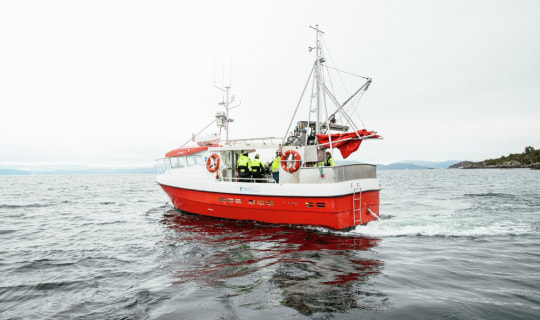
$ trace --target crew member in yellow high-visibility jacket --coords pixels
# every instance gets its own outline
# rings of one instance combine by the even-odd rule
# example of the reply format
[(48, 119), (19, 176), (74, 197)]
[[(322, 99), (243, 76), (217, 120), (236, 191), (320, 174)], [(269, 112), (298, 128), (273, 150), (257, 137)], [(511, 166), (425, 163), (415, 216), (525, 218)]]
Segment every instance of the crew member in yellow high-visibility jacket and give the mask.
[(251, 174), (250, 172), (251, 168), (251, 160), (248, 156), (248, 152), (244, 150), (243, 154), (239, 158), (237, 162), (237, 169), (240, 177), (240, 181), (249, 181), (248, 178), (250, 178)]
[[(264, 163), (259, 160), (259, 154), (256, 154), (254, 159), (252, 161), (250, 169), (252, 177), (256, 179), (258, 179), (262, 178), (263, 173), (265, 173), (266, 168), (264, 164)], [(255, 180), (255, 182), (261, 182), (261, 180)]]
[(326, 151), (326, 160), (318, 163), (317, 166), (321, 167), (322, 166), (335, 166), (335, 161), (334, 161), (330, 152), (331, 151)]
[(281, 153), (278, 151), (276, 151), (276, 155), (271, 165), (270, 166), (272, 172), (273, 178), (276, 182), (277, 183), (279, 183), (279, 173), (280, 161)]

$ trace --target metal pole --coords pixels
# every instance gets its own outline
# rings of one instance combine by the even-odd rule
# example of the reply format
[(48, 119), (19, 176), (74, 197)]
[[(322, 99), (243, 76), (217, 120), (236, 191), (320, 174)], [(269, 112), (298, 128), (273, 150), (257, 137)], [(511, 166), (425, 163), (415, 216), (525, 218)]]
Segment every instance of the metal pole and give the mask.
[(229, 91), (230, 87), (225, 87), (226, 91), (226, 98), (225, 102), (226, 114), (226, 143), (228, 143), (229, 139), (229, 100)]
[(315, 76), (316, 86), (316, 105), (317, 109), (316, 118), (317, 118), (316, 123), (316, 134), (320, 134), (320, 57), (319, 34), (318, 25), (316, 25), (316, 64)]

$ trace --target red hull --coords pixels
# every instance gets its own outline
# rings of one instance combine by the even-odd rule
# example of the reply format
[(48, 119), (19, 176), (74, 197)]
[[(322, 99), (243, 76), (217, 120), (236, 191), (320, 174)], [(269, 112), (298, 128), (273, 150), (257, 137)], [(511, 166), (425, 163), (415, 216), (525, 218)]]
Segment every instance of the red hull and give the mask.
[[(309, 225), (323, 226), (338, 230), (364, 224), (376, 219), (367, 211), (368, 207), (372, 212), (379, 213), (379, 191), (367, 191), (353, 196), (352, 194), (336, 197), (327, 197), (259, 196), (239, 194), (231, 194), (197, 191), (161, 185), (170, 198), (174, 207), (182, 211), (214, 217), (241, 220), (250, 220), (278, 224)], [(352, 205), (357, 209), (360, 202), (361, 204), (360, 210), (354, 210)]]

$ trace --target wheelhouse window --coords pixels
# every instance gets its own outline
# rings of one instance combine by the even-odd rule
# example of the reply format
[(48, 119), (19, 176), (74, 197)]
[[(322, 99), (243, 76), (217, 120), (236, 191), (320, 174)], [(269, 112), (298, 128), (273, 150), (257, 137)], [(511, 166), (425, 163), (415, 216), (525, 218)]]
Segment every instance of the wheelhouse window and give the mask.
[(171, 160), (171, 167), (174, 168), (179, 168), (186, 167), (187, 165), (186, 161), (186, 157), (172, 157)]
[(170, 161), (171, 168), (181, 168), (195, 166), (204, 165), (204, 161), (203, 157), (199, 155), (194, 155), (196, 156), (185, 156), (173, 157), (167, 158), (171, 160)]
[(187, 165), (191, 167), (192, 166), (204, 165), (204, 161), (202, 157), (203, 156), (197, 155), (193, 156), (187, 156)]
[(156, 162), (156, 168), (158, 172), (158, 174), (163, 174), (169, 170), (171, 169), (171, 165), (170, 158), (164, 158), (162, 159), (157, 159)]

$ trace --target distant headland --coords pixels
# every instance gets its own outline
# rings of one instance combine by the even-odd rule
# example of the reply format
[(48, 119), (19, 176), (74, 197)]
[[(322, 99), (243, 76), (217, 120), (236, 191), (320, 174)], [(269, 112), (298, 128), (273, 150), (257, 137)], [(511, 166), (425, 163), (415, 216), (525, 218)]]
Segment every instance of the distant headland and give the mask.
[(147, 174), (154, 173), (157, 171), (154, 167), (118, 168), (113, 167), (107, 168), (79, 167), (81, 168), (62, 168), (61, 166), (56, 168), (42, 167), (37, 166), (29, 169), (19, 170), (21, 169), (0, 168), (0, 176), (11, 175), (21, 176), (22, 175), (61, 175), (84, 174)]
[(480, 162), (464, 161), (449, 166), (449, 169), (473, 169), (496, 168), (523, 168), (540, 169), (540, 150), (536, 150), (531, 146), (527, 146), (523, 153), (516, 154), (511, 154), (494, 159), (488, 159)]

